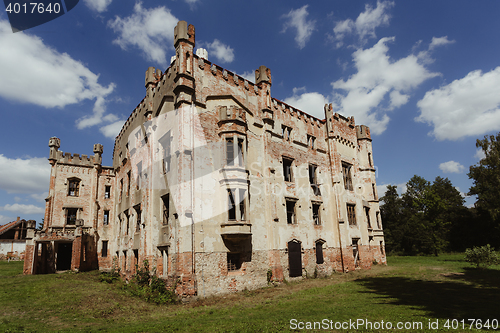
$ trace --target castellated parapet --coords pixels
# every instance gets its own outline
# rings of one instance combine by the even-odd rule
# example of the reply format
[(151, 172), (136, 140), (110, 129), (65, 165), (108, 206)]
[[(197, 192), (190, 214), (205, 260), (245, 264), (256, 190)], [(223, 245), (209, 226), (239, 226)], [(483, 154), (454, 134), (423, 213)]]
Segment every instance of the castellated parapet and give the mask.
[[(207, 296), (266, 286), (269, 278), (274, 281), (293, 280), (316, 271), (320, 275), (370, 268), (373, 262), (385, 263), (384, 239), (379, 207), (369, 127), (355, 124), (354, 118), (340, 115), (331, 104), (324, 106), (325, 118), (319, 119), (273, 97), (271, 70), (263, 65), (256, 69), (254, 83), (209, 61), (206, 52), (195, 52), (195, 28), (180, 20), (174, 32), (175, 55), (165, 72), (150, 66), (145, 73), (145, 96), (132, 111), (115, 140), (112, 167), (101, 166), (103, 148), (97, 143), (90, 157), (60, 152), (60, 140), (51, 137), (49, 159), (52, 166), (49, 195), (46, 202), (45, 228), (31, 240), (31, 261), (25, 261), (25, 273), (50, 272), (69, 265), (73, 269), (110, 269), (114, 261), (124, 277), (131, 277), (146, 259), (155, 267), (158, 275), (171, 285), (176, 283), (176, 293), (185, 296)], [(49, 258), (50, 267), (41, 267), (37, 258)]]

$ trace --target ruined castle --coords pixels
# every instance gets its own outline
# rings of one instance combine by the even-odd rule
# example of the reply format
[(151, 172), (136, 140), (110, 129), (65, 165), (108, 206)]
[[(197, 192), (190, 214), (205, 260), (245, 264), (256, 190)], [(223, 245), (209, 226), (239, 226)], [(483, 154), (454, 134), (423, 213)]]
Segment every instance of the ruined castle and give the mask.
[(146, 95), (130, 115), (115, 140), (112, 167), (102, 166), (103, 145), (94, 144), (92, 156), (66, 153), (59, 150), (61, 143), (55, 136), (49, 140), (51, 170), (49, 195), (46, 200), (45, 221), (42, 231), (28, 232), (24, 274), (50, 273), (60, 270), (118, 269), (128, 279), (147, 258), (157, 275), (176, 285), (178, 294), (206, 296), (265, 286), (269, 280), (280, 281), (316, 274), (321, 275), (370, 268), (373, 262), (385, 263), (384, 242), (375, 177), (369, 127), (356, 125), (353, 118), (334, 113), (331, 105), (325, 105), (325, 119), (318, 119), (271, 97), (271, 71), (263, 65), (257, 69), (253, 83), (208, 61), (206, 51), (202, 49), (195, 50), (195, 28), (180, 20), (174, 32), (175, 56), (166, 72), (150, 67), (145, 74)]

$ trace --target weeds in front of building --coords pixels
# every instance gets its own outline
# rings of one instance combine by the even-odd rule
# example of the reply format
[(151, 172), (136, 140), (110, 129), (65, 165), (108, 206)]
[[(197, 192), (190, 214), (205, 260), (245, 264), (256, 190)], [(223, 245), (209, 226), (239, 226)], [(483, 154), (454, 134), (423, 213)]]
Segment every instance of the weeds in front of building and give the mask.
[[(134, 296), (141, 298), (149, 302), (157, 304), (173, 304), (179, 302), (175, 293), (176, 282), (173, 284), (171, 288), (167, 288), (166, 281), (160, 278), (156, 275), (156, 267), (151, 272), (148, 260), (144, 260), (142, 268), (136, 265), (136, 273), (127, 284), (123, 284), (122, 289)], [(120, 270), (114, 261), (112, 270), (109, 272), (100, 272), (100, 281), (110, 283), (120, 280)]]

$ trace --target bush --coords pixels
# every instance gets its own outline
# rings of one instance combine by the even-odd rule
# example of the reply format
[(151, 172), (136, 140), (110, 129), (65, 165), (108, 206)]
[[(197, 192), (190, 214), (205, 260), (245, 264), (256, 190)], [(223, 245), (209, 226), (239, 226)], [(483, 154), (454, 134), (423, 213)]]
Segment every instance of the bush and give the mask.
[(112, 283), (120, 278), (120, 267), (119, 269), (117, 264), (117, 260), (116, 256), (113, 260), (112, 270), (109, 272), (101, 271), (100, 274), (100, 281), (103, 282)]
[(162, 304), (177, 303), (177, 298), (175, 291), (176, 284), (174, 284), (170, 290), (166, 286), (166, 281), (156, 276), (156, 271), (150, 272), (149, 262), (146, 258), (143, 263), (143, 266), (140, 268), (136, 266), (136, 273), (128, 286), (128, 288), (133, 295), (138, 296), (149, 302), (152, 302), (158, 304)]
[(486, 268), (493, 265), (500, 263), (500, 261), (497, 254), (491, 246), (488, 243), (486, 246), (470, 248), (466, 249), (466, 253), (465, 260), (478, 268)]

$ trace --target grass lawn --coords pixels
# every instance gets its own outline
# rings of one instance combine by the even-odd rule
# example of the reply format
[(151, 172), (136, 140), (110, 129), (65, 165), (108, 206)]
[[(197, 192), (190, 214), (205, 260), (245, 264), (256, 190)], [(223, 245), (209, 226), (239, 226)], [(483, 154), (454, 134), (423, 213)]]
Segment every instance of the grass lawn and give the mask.
[[(0, 262), (0, 332), (46, 332), (50, 331), (117, 332), (275, 332), (290, 331), (292, 318), (297, 331), (308, 322), (319, 322), (333, 326), (333, 331), (346, 332), (359, 331), (397, 331), (396, 323), (422, 322), (422, 329), (408, 329), (402, 331), (413, 331), (446, 332), (451, 331), (470, 332), (468, 319), (481, 319), (483, 324), (489, 319), (490, 331), (495, 327), (500, 331), (500, 266), (480, 271), (472, 269), (463, 260), (464, 254), (449, 254), (436, 257), (388, 257), (388, 266), (374, 266), (371, 270), (351, 272), (347, 274), (334, 274), (329, 278), (314, 279), (230, 295), (208, 298), (187, 304), (157, 306), (133, 297), (120, 288), (121, 283), (109, 284), (99, 282), (98, 272), (73, 273), (27, 276), (22, 276), (22, 262)], [(391, 322), (393, 330), (372, 329), (368, 330), (366, 325), (346, 327), (349, 321), (359, 320), (367, 320), (374, 325)], [(444, 328), (447, 319), (459, 329), (455, 330)], [(345, 329), (335, 330), (335, 322), (344, 323)], [(440, 329), (429, 329), (429, 322), (435, 325), (437, 320)], [(463, 329), (461, 319), (465, 319)]]

